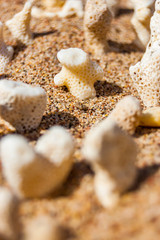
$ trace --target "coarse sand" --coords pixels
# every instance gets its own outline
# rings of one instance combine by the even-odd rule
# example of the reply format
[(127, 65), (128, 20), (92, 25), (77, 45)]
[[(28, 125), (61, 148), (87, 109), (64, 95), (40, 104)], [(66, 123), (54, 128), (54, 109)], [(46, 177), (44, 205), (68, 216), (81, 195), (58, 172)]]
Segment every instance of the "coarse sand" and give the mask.
[[(139, 170), (139, 175), (134, 187), (124, 194), (116, 208), (111, 210), (106, 210), (101, 207), (96, 198), (93, 189), (93, 173), (82, 157), (80, 151), (85, 132), (91, 128), (94, 124), (108, 116), (110, 112), (121, 98), (131, 94), (138, 97), (138, 93), (132, 87), (132, 82), (129, 73), (129, 66), (139, 61), (143, 53), (138, 50), (132, 43), (135, 37), (130, 21), (133, 12), (125, 8), (125, 0), (121, 1), (121, 8), (117, 17), (113, 20), (109, 36), (109, 43), (112, 50), (98, 61), (91, 56), (92, 59), (98, 62), (104, 68), (104, 81), (95, 83), (97, 95), (94, 99), (79, 101), (70, 94), (65, 87), (56, 87), (53, 80), (55, 75), (60, 71), (61, 67), (56, 57), (58, 51), (63, 48), (78, 47), (85, 50), (84, 44), (83, 21), (75, 17), (68, 19), (61, 19), (57, 18), (49, 19), (45, 18), (41, 19), (37, 19), (33, 18), (31, 22), (31, 28), (34, 33), (34, 37), (33, 44), (26, 47), (17, 46), (7, 28), (4, 29), (4, 37), (7, 44), (14, 46), (15, 51), (13, 60), (8, 65), (5, 77), (11, 80), (20, 81), (31, 84), (38, 84), (46, 90), (48, 97), (48, 103), (47, 108), (41, 123), (38, 129), (24, 134), (33, 145), (42, 134), (50, 127), (57, 124), (66, 127), (74, 136), (76, 142), (75, 161), (72, 171), (67, 181), (64, 185), (57, 193), (46, 198), (29, 200), (22, 202), (20, 209), (20, 215), (24, 228), (30, 220), (35, 216), (42, 214), (48, 214), (57, 220), (65, 231), (66, 239), (91, 240), (160, 240), (160, 172), (159, 168), (160, 160), (160, 129), (154, 128), (144, 128), (138, 127), (134, 136), (133, 136), (139, 148), (138, 158), (136, 163)], [(0, 8), (1, 20), (3, 23), (23, 8), (24, 0), (0, 0)], [(2, 121), (0, 123), (0, 136), (3, 137), (6, 133), (16, 132)], [(0, 173), (0, 185), (6, 185), (7, 184)]]

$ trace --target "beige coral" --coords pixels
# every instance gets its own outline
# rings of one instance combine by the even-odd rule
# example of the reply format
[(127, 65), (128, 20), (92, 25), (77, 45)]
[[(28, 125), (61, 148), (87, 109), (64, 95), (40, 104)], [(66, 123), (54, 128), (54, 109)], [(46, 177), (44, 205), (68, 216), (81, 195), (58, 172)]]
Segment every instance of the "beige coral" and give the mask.
[(103, 76), (103, 71), (101, 67), (96, 63), (91, 61), (88, 55), (83, 50), (76, 48), (70, 48), (68, 49), (64, 49), (60, 51), (59, 51), (57, 55), (58, 59), (62, 65), (62, 69), (60, 73), (55, 76), (54, 81), (57, 86), (61, 86), (65, 85), (74, 96), (81, 100), (87, 99), (88, 98), (95, 97), (96, 93), (95, 89), (94, 88), (94, 83), (98, 80), (102, 80)]
[(91, 129), (87, 134), (84, 141), (82, 150), (84, 158), (91, 164), (93, 169), (95, 172), (95, 177), (94, 182), (95, 192), (101, 204), (105, 207), (109, 208), (115, 206), (115, 205), (119, 199), (121, 193), (125, 191), (134, 183), (137, 173), (135, 164), (137, 153), (137, 149), (136, 145), (131, 137), (121, 130), (115, 122), (111, 119), (107, 118)]
[(110, 11), (106, 0), (88, 0), (86, 4), (84, 18), (84, 24), (85, 44), (87, 49), (98, 58), (99, 57), (108, 52), (109, 48), (107, 41), (107, 34), (109, 30), (111, 21), (112, 15)]
[(56, 16), (60, 17), (61, 18), (72, 17), (70, 16), (76, 15), (81, 18), (82, 18), (84, 13), (83, 10), (83, 5), (82, 0), (66, 0), (63, 6), (62, 7), (57, 9), (56, 7), (54, 10), (53, 6), (58, 6), (57, 4), (53, 4), (52, 8), (51, 6), (44, 10), (36, 7), (33, 7), (32, 12), (31, 11), (32, 16), (38, 18), (45, 17), (52, 18)]
[(55, 221), (55, 220), (51, 218), (52, 217), (46, 215), (42, 215), (32, 219), (27, 225), (25, 232), (25, 235), (24, 240), (64, 240), (62, 231), (61, 229)]
[(1, 21), (0, 23), (0, 75), (5, 73), (6, 66), (10, 61), (13, 55), (14, 50), (13, 49), (11, 46), (6, 46), (6, 45), (3, 38), (3, 25)]
[(108, 118), (111, 119), (113, 119), (122, 129), (126, 131), (130, 134), (134, 134), (136, 128), (139, 124), (142, 111), (141, 109), (140, 102), (135, 97), (131, 96), (127, 96), (118, 102), (118, 103), (111, 113)]
[(41, 121), (43, 114), (45, 110), (47, 101), (47, 97), (45, 91), (40, 87), (31, 86), (31, 85), (20, 82), (18, 82), (7, 80), (1, 80), (0, 83), (0, 115), (5, 121), (9, 122), (12, 126), (16, 128), (17, 131), (22, 132), (25, 130), (29, 130), (34, 129), (38, 127)]
[(160, 127), (160, 107), (152, 107), (154, 108), (149, 108), (143, 111), (140, 119), (140, 126), (155, 127)]
[(137, 90), (145, 106), (149, 108), (150, 107), (155, 107), (160, 105), (160, 72), (159, 68), (160, 54), (160, 33), (159, 29), (160, 15), (160, 1), (158, 0), (157, 0), (155, 6), (155, 12), (151, 20), (150, 27), (151, 25), (151, 37), (150, 41), (147, 46), (146, 51), (143, 56), (140, 62), (138, 62), (135, 66), (131, 66), (130, 69), (130, 74), (133, 81), (134, 86)]
[(69, 17), (73, 15), (77, 15), (78, 17), (82, 18), (84, 13), (83, 12), (83, 5), (82, 0), (66, 0), (66, 1), (61, 11), (57, 12), (57, 15), (62, 18)]
[(119, 1), (120, 0), (106, 0), (107, 2), (108, 7), (113, 17), (115, 17), (116, 14), (118, 9)]
[(28, 0), (25, 4), (23, 10), (15, 15), (14, 16), (14, 17), (6, 22), (6, 25), (12, 34), (13, 38), (16, 39), (17, 42), (21, 44), (27, 45), (31, 43), (32, 43), (33, 37), (33, 35), (30, 29), (31, 13), (32, 6), (34, 2), (34, 0)]
[(134, 12), (131, 22), (134, 28), (136, 35), (136, 39), (134, 42), (140, 49), (145, 50), (148, 43), (150, 39), (150, 20), (153, 13), (153, 9), (155, 0), (140, 0), (142, 1), (137, 0), (133, 0)]
[(23, 136), (15, 135), (10, 135), (3, 138), (0, 145), (1, 149), (2, 170), (5, 177), (8, 183), (16, 195), (21, 198), (26, 198), (41, 197), (46, 195), (60, 187), (66, 179), (72, 167), (73, 163), (73, 157), (74, 145), (73, 140), (71, 136), (66, 130), (61, 127), (56, 126), (52, 128), (38, 140), (37, 144), (34, 150)]
[(42, 0), (42, 4), (47, 10), (51, 10), (55, 7), (59, 7), (63, 6), (63, 5), (65, 2), (65, 0)]
[(12, 193), (10, 190), (4, 187), (1, 187), (0, 190), (0, 239), (11, 240), (9, 239), (15, 240), (19, 239), (20, 225), (18, 213), (19, 201)]

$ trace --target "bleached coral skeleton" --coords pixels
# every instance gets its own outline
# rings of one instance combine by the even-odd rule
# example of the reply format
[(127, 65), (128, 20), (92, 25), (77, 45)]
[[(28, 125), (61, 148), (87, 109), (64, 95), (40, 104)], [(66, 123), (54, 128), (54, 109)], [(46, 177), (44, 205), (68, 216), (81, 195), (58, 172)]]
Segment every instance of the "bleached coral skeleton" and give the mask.
[(41, 87), (37, 86), (32, 86), (28, 84), (26, 84), (22, 82), (18, 82), (7, 80), (1, 80), (0, 83), (0, 115), (5, 121), (9, 122), (12, 126), (16, 128), (17, 131), (22, 132), (25, 130), (29, 130), (34, 129), (38, 127), (41, 121), (44, 112), (46, 107), (47, 99), (46, 92)]
[(43, 6), (48, 10), (51, 10), (55, 7), (60, 7), (64, 5), (62, 4), (64, 4), (66, 0), (43, 0), (41, 1)]
[(1, 21), (0, 23), (0, 75), (4, 74), (5, 72), (6, 67), (8, 63), (9, 63), (12, 58), (14, 51), (12, 47), (10, 46), (6, 46), (6, 45), (3, 38), (3, 25)]
[(31, 147), (25, 138), (19, 135), (9, 135), (3, 138), (0, 145), (0, 150), (1, 155), (2, 167), (3, 174), (13, 191), (18, 197), (22, 198), (26, 198), (41, 197), (46, 195), (60, 187), (66, 179), (72, 167), (73, 163), (73, 157), (74, 145), (73, 140), (71, 136), (64, 128), (56, 126), (52, 128), (39, 139), (34, 149)]
[(25, 3), (24, 7), (21, 12), (17, 13), (14, 17), (6, 22), (6, 25), (12, 34), (13, 38), (19, 43), (22, 44), (27, 45), (31, 43), (32, 43), (33, 37), (33, 35), (30, 29), (31, 13), (32, 6), (34, 2), (34, 0), (29, 0)]
[[(61, 18), (65, 18), (70, 17), (75, 15), (81, 18), (82, 18), (84, 13), (83, 9), (83, 5), (82, 0), (66, 0), (64, 4), (65, 5), (56, 5), (58, 4), (51, 5), (53, 6), (46, 9), (48, 10), (43, 10), (39, 8), (35, 7), (33, 7), (32, 12), (31, 11), (32, 16), (37, 18), (44, 17), (52, 18), (56, 16), (60, 17)], [(52, 7), (57, 6), (62, 6), (60, 9), (55, 9)]]
[(62, 65), (62, 69), (54, 78), (54, 82), (57, 86), (61, 86), (65, 85), (69, 90), (72, 94), (74, 96), (81, 100), (82, 100), (95, 97), (96, 93), (94, 86), (95, 81), (100, 80), (102, 80), (103, 76), (103, 71), (101, 67), (96, 63), (91, 61), (88, 54), (86, 53), (82, 50), (78, 48), (70, 48), (68, 49), (64, 49), (60, 51), (59, 51), (57, 55), (58, 59)]
[(114, 120), (118, 125), (120, 127), (124, 130), (128, 132), (130, 134), (134, 134), (135, 131), (137, 126), (139, 126), (141, 116), (142, 112), (141, 108), (140, 103), (135, 97), (131, 96), (126, 96), (118, 102), (116, 106), (108, 117), (110, 119)]
[(54, 218), (51, 217), (46, 215), (42, 215), (32, 219), (28, 224), (25, 231), (25, 235), (24, 240), (46, 240), (44, 239), (51, 240), (63, 240), (65, 239), (61, 236), (63, 235), (61, 228), (58, 225)]
[(153, 13), (153, 9), (155, 0), (132, 0), (132, 1), (134, 8), (134, 12), (131, 22), (134, 28), (136, 34), (136, 38), (134, 42), (140, 49), (145, 50), (150, 38), (150, 20)]
[(138, 62), (135, 66), (131, 66), (130, 69), (130, 74), (133, 81), (134, 86), (137, 90), (144, 104), (147, 108), (151, 107), (155, 107), (160, 105), (160, 71), (159, 67), (160, 57), (160, 32), (159, 28), (160, 16), (160, 0), (157, 0), (155, 6), (155, 12), (151, 20), (150, 26), (151, 30), (151, 38), (147, 46), (146, 51), (143, 56), (140, 62)]
[(107, 53), (109, 49), (109, 47), (107, 41), (107, 34), (109, 30), (112, 17), (112, 15), (110, 11), (106, 0), (88, 0), (85, 7), (84, 22), (85, 46), (86, 45), (87, 50), (89, 51), (98, 58)]
[(134, 183), (137, 173), (135, 164), (137, 153), (137, 148), (132, 138), (119, 128), (117, 124), (111, 119), (107, 118), (91, 129), (87, 134), (84, 141), (83, 146), (82, 152), (84, 157), (91, 165), (95, 173), (94, 186), (97, 197), (100, 202), (104, 207), (109, 208), (114, 207), (117, 203), (119, 199), (121, 193), (127, 190)]
[(0, 239), (10, 240), (11, 239), (15, 240), (19, 239), (19, 235), (20, 229), (19, 230), (20, 225), (18, 213), (19, 201), (13, 194), (10, 190), (4, 187), (0, 187)]

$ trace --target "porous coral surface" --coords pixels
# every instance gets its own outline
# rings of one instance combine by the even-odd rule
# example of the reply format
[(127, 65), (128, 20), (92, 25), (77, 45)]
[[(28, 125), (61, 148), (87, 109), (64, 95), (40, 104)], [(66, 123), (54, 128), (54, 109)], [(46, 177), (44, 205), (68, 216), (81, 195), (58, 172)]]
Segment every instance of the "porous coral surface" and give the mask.
[[(81, 101), (74, 98), (64, 87), (60, 88), (56, 88), (53, 82), (53, 78), (61, 69), (60, 63), (56, 57), (58, 51), (64, 48), (75, 47), (84, 48), (83, 22), (77, 18), (61, 20), (57, 18), (49, 19), (32, 19), (31, 24), (31, 29), (34, 33), (34, 39), (32, 44), (26, 48), (17, 46), (11, 36), (8, 30), (4, 28), (4, 37), (6, 44), (15, 46), (15, 52), (13, 60), (8, 64), (6, 73), (8, 78), (15, 81), (20, 80), (27, 83), (34, 84), (40, 84), (47, 92), (49, 99), (46, 112), (38, 129), (24, 134), (33, 145), (39, 137), (51, 126), (57, 124), (66, 127), (74, 136), (76, 141), (75, 164), (66, 184), (58, 193), (56, 198), (52, 195), (48, 198), (29, 200), (21, 204), (20, 213), (23, 224), (25, 227), (33, 217), (42, 214), (50, 215), (58, 221), (67, 229), (66, 234), (66, 239), (93, 240), (93, 239), (104, 240), (119, 240), (123, 239), (128, 240), (134, 239), (139, 240), (159, 240), (160, 230), (160, 172), (159, 168), (160, 158), (160, 130), (152, 128), (138, 128), (134, 136), (134, 138), (139, 147), (139, 153), (137, 163), (139, 170), (139, 177), (133, 189), (122, 196), (118, 205), (115, 209), (109, 211), (103, 209), (96, 199), (93, 189), (93, 174), (80, 155), (80, 149), (85, 132), (98, 121), (104, 119), (111, 111), (119, 100), (123, 97), (131, 94), (137, 98), (138, 94), (132, 87), (132, 83), (129, 73), (129, 68), (131, 64), (133, 65), (141, 59), (142, 53), (136, 50), (131, 43), (135, 38), (130, 21), (132, 14), (131, 10), (124, 10), (120, 10), (119, 15), (113, 20), (109, 34), (109, 44), (115, 49), (119, 49), (106, 54), (106, 56), (100, 59), (100, 64), (104, 69), (104, 78), (107, 81), (95, 83), (96, 93), (96, 97), (92, 99)], [(2, 23), (9, 19), (23, 8), (24, 1), (20, 0), (0, 0), (0, 10)], [(0, 135), (2, 136), (11, 131), (2, 121), (0, 124)], [(6, 183), (0, 174), (0, 185), (6, 185)], [(92, 60), (95, 60), (91, 55)]]

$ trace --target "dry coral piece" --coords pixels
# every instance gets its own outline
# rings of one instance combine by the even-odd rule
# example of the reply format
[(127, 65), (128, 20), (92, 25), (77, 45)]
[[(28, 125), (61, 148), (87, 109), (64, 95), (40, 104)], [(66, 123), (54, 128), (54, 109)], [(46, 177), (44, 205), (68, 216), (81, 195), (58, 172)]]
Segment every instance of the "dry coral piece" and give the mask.
[(89, 57), (89, 55), (82, 50), (78, 48), (71, 48), (67, 49), (64, 49), (58, 52), (57, 57), (60, 62), (62, 65), (62, 69), (54, 78), (54, 82), (57, 86), (61, 86), (65, 85), (69, 90), (73, 96), (77, 97), (78, 99), (83, 100), (90, 98), (92, 98), (96, 96), (96, 92), (94, 87), (94, 83), (98, 80), (102, 80), (103, 78), (103, 71), (101, 67), (96, 63), (91, 61)]
[(47, 101), (47, 97), (45, 91), (40, 87), (34, 86), (20, 82), (18, 82), (7, 80), (1, 80), (0, 83), (0, 115), (5, 121), (9, 122), (12, 126), (16, 128), (17, 131), (22, 132), (26, 130), (29, 130), (36, 129), (39, 125), (41, 121), (43, 114), (45, 110)]
[(87, 50), (89, 51), (98, 58), (107, 53), (109, 49), (109, 47), (107, 41), (107, 34), (109, 30), (112, 17), (112, 15), (110, 11), (106, 0), (88, 0), (85, 7), (84, 22), (85, 46), (86, 45)]
[(70, 16), (76, 15), (81, 18), (83, 17), (84, 13), (83, 9), (83, 5), (82, 0), (66, 0), (66, 1), (63, 6), (59, 9), (55, 9), (50, 7), (51, 8), (47, 8), (47, 10), (39, 9), (41, 8), (33, 7), (33, 8), (31, 13), (33, 17), (39, 18), (44, 17), (52, 18), (56, 16), (57, 16), (61, 18), (72, 17)]
[(160, 105), (160, 70), (159, 66), (160, 58), (160, 34), (159, 30), (160, 14), (160, 0), (157, 0), (155, 6), (155, 12), (151, 20), (150, 27), (151, 25), (151, 37), (150, 41), (147, 46), (146, 51), (143, 56), (140, 62), (138, 62), (135, 66), (131, 66), (130, 69), (130, 74), (133, 81), (133, 85), (137, 90), (142, 100), (144, 105), (148, 108), (152, 107), (156, 107)]
[(84, 13), (83, 10), (83, 5), (82, 0), (66, 0), (66, 1), (61, 11), (57, 12), (57, 16), (61, 17), (62, 18), (69, 17), (75, 15), (76, 15), (81, 18), (82, 18)]
[(152, 107), (154, 108), (149, 108), (143, 111), (140, 119), (140, 124), (141, 126), (154, 127), (160, 127), (160, 107)]
[(6, 66), (10, 61), (12, 58), (14, 51), (12, 47), (10, 46), (6, 46), (6, 45), (3, 38), (3, 25), (1, 21), (0, 24), (0, 75), (4, 74), (5, 72)]
[(50, 217), (46, 215), (42, 215), (32, 219), (27, 225), (25, 232), (25, 235), (24, 240), (64, 240), (62, 231), (61, 229), (55, 221)]
[(92, 167), (95, 172), (94, 185), (96, 195), (100, 202), (104, 207), (109, 208), (114, 207), (118, 201), (121, 194), (125, 192), (134, 182), (137, 175), (137, 172), (135, 164), (137, 153), (137, 147), (132, 138), (119, 128), (117, 124), (111, 119), (107, 118), (91, 129), (87, 134), (84, 141), (82, 150), (84, 158), (90, 163)]
[[(8, 183), (16, 195), (21, 198), (25, 198), (42, 197), (46, 195), (60, 187), (66, 179), (72, 167), (73, 163), (73, 157), (74, 145), (73, 140), (71, 136), (64, 128), (60, 127), (53, 127), (45, 134), (39, 139), (34, 149), (32, 148), (24, 137), (17, 135), (10, 135), (3, 138), (0, 145), (1, 149), (2, 171)], [(7, 151), (8, 148), (11, 151)]]
[(118, 102), (118, 103), (115, 108), (108, 117), (110, 119), (114, 120), (118, 125), (120, 127), (124, 130), (128, 132), (130, 134), (134, 134), (135, 131), (137, 126), (139, 126), (140, 120), (140, 119), (142, 112), (139, 100), (132, 96), (127, 96)]
[(15, 15), (14, 16), (14, 17), (6, 22), (6, 25), (12, 34), (13, 38), (17, 41), (17, 43), (21, 44), (28, 45), (31, 43), (32, 43), (33, 37), (33, 35), (30, 29), (31, 13), (32, 6), (34, 2), (34, 0), (28, 0), (25, 4), (23, 10)]
[(0, 187), (0, 239), (3, 240), (17, 240), (19, 235), (20, 227), (19, 218), (18, 214), (19, 200), (14, 196), (10, 190), (4, 187)]
[(65, 1), (66, 0), (43, 0), (41, 1), (43, 6), (43, 7), (47, 9), (47, 10), (51, 10), (56, 7), (60, 7), (64, 5)]
[(150, 20), (153, 13), (153, 9), (155, 0), (132, 0), (134, 8), (134, 12), (131, 22), (134, 28), (136, 34), (136, 38), (134, 42), (136, 46), (138, 46), (140, 49), (145, 50), (148, 43), (150, 39)]
[(108, 7), (113, 17), (115, 17), (115, 15), (116, 15), (118, 10), (119, 0), (106, 0), (107, 2)]

